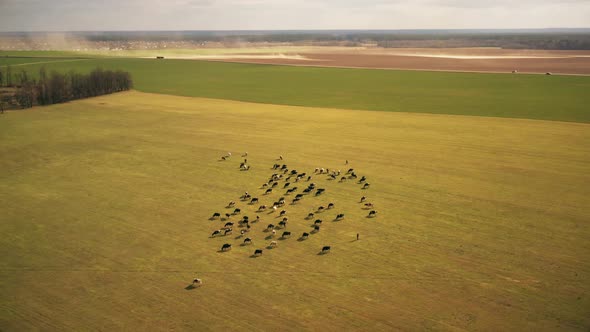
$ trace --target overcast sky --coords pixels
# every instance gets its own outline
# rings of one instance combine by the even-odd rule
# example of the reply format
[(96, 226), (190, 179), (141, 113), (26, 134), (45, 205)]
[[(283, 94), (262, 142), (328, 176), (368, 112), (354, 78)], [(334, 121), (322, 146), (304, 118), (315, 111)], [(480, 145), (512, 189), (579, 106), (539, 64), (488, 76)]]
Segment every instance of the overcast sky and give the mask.
[(0, 0), (0, 31), (142, 30), (208, 30), (323, 29), (413, 29), (514, 28), (590, 27), (590, 0)]

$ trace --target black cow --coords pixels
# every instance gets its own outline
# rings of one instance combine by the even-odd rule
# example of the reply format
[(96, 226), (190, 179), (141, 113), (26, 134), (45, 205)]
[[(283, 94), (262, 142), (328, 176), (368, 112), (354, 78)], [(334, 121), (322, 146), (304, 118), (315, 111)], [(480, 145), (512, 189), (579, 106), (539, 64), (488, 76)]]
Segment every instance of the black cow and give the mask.
[(212, 216), (211, 218), (214, 219), (214, 218), (218, 218), (222, 215), (218, 212), (215, 212)]
[(306, 239), (308, 238), (309, 234), (310, 233), (304, 232), (301, 237), (301, 239), (305, 240)]
[(259, 199), (255, 197), (256, 198), (252, 198), (250, 202), (250, 204), (253, 204), (258, 202), (259, 200)]
[(370, 217), (375, 217), (377, 213), (377, 211), (375, 210), (371, 210), (368, 215)]
[(288, 181), (287, 183), (285, 183), (283, 188), (287, 188), (290, 184)]
[(245, 239), (244, 239), (243, 243), (246, 244), (251, 244), (252, 242), (251, 238), (247, 238)]
[(316, 196), (320, 195), (326, 190), (322, 188), (318, 188), (315, 195)]
[(345, 177), (341, 177), (340, 182), (345, 182), (347, 178)]
[(340, 220), (344, 218), (344, 214), (339, 214), (336, 216), (336, 220)]
[(366, 181), (366, 177), (364, 176), (363, 175), (359, 181), (359, 183), (365, 182)]
[(240, 212), (242, 211), (238, 208), (236, 208), (233, 212), (234, 215), (242, 213)]
[(272, 188), (270, 188), (265, 191), (265, 195), (272, 193)]
[(317, 219), (316, 221), (315, 219), (314, 225), (319, 225), (323, 222), (322, 221), (321, 219)]
[(297, 199), (299, 199), (303, 198), (304, 195), (302, 194), (298, 194), (294, 197)]
[(211, 237), (214, 237), (221, 234), (221, 230), (215, 230), (211, 235)]
[(223, 226), (226, 227), (230, 227), (234, 225), (234, 223), (232, 222), (228, 222)]
[(349, 174), (354, 172), (354, 169), (352, 168), (350, 168), (347, 172), (346, 174)]
[(326, 253), (330, 251), (331, 247), (329, 246), (323, 246), (322, 251), (321, 249), (321, 253)]
[(324, 206), (320, 206), (319, 208), (318, 206), (317, 212), (321, 212), (324, 211), (325, 207), (324, 209)]
[(287, 231), (283, 232), (281, 237), (284, 238), (290, 237), (291, 236), (291, 232), (290, 231)]
[(227, 208), (229, 208), (234, 207), (236, 203), (234, 201), (230, 201), (227, 206)]
[(224, 236), (230, 234), (232, 234), (232, 228), (228, 228), (230, 229), (226, 229), (224, 233)]
[(286, 210), (282, 210), (279, 215), (279, 216), (283, 216), (287, 213)]
[(274, 187), (278, 186), (278, 182), (274, 182), (271, 187), (272, 188), (276, 188)]
[(229, 213), (225, 213), (225, 216), (228, 220), (231, 216), (231, 214)]
[(332, 209), (334, 207), (334, 203), (329, 203), (327, 207), (327, 209)]
[(314, 228), (314, 232), (319, 232), (320, 230), (320, 226), (319, 225), (315, 225)]
[(370, 185), (369, 183), (365, 183), (362, 188), (363, 189), (368, 189)]
[(276, 227), (272, 224), (270, 224), (267, 226), (267, 230), (272, 230)]
[(285, 228), (286, 228), (287, 222), (288, 221), (284, 220), (280, 222), (279, 221), (278, 226)]
[(221, 250), (222, 251), (230, 250), (232, 246), (231, 244), (227, 243), (226, 243), (222, 245)]
[(314, 213), (309, 213), (307, 217), (305, 218), (310, 219), (314, 217)]
[(311, 188), (307, 188), (303, 190), (303, 193), (307, 194), (308, 193), (312, 191), (312, 189)]
[(267, 206), (265, 205), (261, 205), (260, 207), (259, 205), (258, 211), (261, 211), (266, 210)]
[(301, 200), (301, 198), (300, 197), (296, 197), (292, 200), (292, 204), (294, 204)]
[(360, 204), (361, 203), (365, 202), (366, 198), (365, 196), (362, 196), (360, 200)]
[(254, 256), (258, 256), (262, 255), (263, 251), (262, 249), (256, 249), (254, 253)]

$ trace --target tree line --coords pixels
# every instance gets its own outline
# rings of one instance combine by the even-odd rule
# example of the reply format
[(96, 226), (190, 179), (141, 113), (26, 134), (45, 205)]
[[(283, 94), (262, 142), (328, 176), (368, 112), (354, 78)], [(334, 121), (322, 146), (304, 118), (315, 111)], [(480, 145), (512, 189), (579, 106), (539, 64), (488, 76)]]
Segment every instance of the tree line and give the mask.
[(11, 67), (7, 66), (4, 70), (0, 69), (0, 87), (11, 87), (15, 89), (12, 100), (19, 106), (23, 108), (27, 108), (37, 105), (47, 105), (66, 102), (72, 100), (86, 98), (123, 91), (131, 89), (133, 84), (131, 76), (129, 72), (119, 70), (115, 71), (97, 68), (86, 74), (81, 74), (74, 71), (63, 73), (52, 71), (48, 74), (44, 66), (40, 69), (38, 79), (32, 78), (27, 71), (23, 70), (13, 75)]

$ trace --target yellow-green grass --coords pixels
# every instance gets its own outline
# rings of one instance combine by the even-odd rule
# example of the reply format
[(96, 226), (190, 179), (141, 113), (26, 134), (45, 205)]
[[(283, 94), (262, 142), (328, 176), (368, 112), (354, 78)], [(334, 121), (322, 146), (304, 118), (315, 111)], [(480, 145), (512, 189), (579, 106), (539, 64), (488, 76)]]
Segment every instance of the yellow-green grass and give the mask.
[[(532, 330), (587, 330), (590, 325), (590, 228), (590, 132), (588, 124), (477, 117), (356, 111), (254, 104), (229, 101), (130, 92), (23, 111), (13, 111), (0, 116), (0, 234), (0, 330), (303, 330)], [(264, 225), (278, 221), (274, 214), (260, 213), (263, 222), (252, 227), (253, 246), (241, 247), (235, 236), (208, 238), (223, 222), (208, 220), (213, 212), (227, 212), (224, 206), (247, 191), (260, 199), (260, 204), (270, 204), (284, 193), (280, 189), (265, 197), (260, 186), (273, 172), (270, 168), (281, 153), (287, 166), (311, 174), (316, 167), (346, 170), (349, 166), (368, 178), (372, 188), (363, 191), (355, 182), (338, 183), (315, 174), (313, 181), (327, 190), (323, 197), (305, 197), (297, 206), (286, 205), (292, 237), (257, 258), (249, 258), (255, 249), (268, 245)], [(319, 215), (324, 221), (321, 232), (300, 243), (297, 235), (309, 230), (311, 222), (303, 219), (312, 208), (333, 201), (337, 208)], [(357, 200), (364, 195), (375, 205), (379, 217), (369, 219)], [(240, 154), (247, 151), (251, 171), (239, 172)], [(255, 207), (238, 202), (243, 214), (253, 219)], [(204, 279), (200, 289), (185, 290), (195, 276)], [(233, 243), (231, 252), (218, 253), (222, 243)], [(323, 245), (332, 245), (332, 253), (317, 255)], [(335, 213), (346, 213), (344, 221), (332, 222)], [(218, 159), (231, 150), (230, 161)]]

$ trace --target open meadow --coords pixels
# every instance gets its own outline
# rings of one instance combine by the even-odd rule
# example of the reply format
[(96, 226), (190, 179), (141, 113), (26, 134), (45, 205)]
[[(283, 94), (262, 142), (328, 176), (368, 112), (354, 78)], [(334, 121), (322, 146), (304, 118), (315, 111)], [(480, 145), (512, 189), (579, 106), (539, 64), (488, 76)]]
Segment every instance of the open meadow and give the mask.
[(168, 60), (120, 58), (91, 58), (87, 59), (66, 59), (15, 67), (13, 73), (26, 69), (30, 77), (36, 77), (41, 67), (66, 73), (72, 70), (85, 73), (99, 67), (106, 69), (122, 69), (131, 73), (137, 90), (144, 92), (245, 101), (249, 102), (331, 108), (398, 112), (470, 115), (582, 122), (590, 122), (590, 114), (586, 106), (590, 89), (590, 77), (584, 76), (487, 74), (331, 68), (297, 67), (229, 63), (189, 60)]
[[(0, 253), (0, 330), (276, 330), (366, 330), (536, 331), (563, 330), (587, 331), (590, 326), (590, 225), (590, 128), (587, 123), (416, 113), (420, 111), (465, 113), (507, 107), (501, 113), (589, 122), (583, 103), (588, 81), (577, 77), (514, 76), (306, 69), (298, 77), (294, 68), (191, 62), (185, 83), (169, 84), (169, 76), (153, 76), (164, 69), (177, 76), (181, 62), (162, 62), (140, 74), (149, 60), (112, 60), (133, 72), (139, 90), (271, 102), (264, 97), (278, 81), (262, 82), (262, 78), (285, 75), (298, 84), (316, 79), (316, 86), (279, 86), (275, 103), (312, 104), (331, 108), (286, 106), (157, 94), (134, 91), (22, 111), (11, 111), (0, 116)], [(313, 176), (310, 181), (327, 191), (321, 196), (308, 195), (292, 206), (290, 201), (310, 183), (303, 180), (290, 183), (299, 190), (286, 196), (283, 181), (267, 196), (261, 185), (266, 183), (276, 162)], [(259, 205), (272, 203), (284, 195), (291, 238), (279, 240), (275, 249), (265, 249), (271, 240), (265, 225), (279, 222), (278, 212), (255, 212)], [(229, 213), (228, 201), (236, 201), (242, 213), (229, 218), (236, 223), (232, 235), (209, 238), (225, 221), (209, 220), (214, 212)], [(345, 172), (350, 167), (372, 185), (364, 191), (356, 180), (329, 180), (326, 175), (313, 174), (317, 166)], [(243, 246), (237, 222), (245, 215), (262, 219), (250, 228), (251, 245)], [(365, 97), (353, 90), (372, 80), (383, 89)], [(310, 231), (314, 219), (323, 219), (321, 230), (304, 241), (297, 241), (301, 233)], [(364, 195), (378, 215), (371, 219), (359, 200)], [(336, 206), (306, 221), (307, 214), (331, 202)], [(237, 70), (232, 76), (213, 75), (216, 65)], [(246, 190), (260, 201), (253, 206), (238, 199)], [(75, 61), (76, 66), (93, 66), (110, 60)], [(337, 109), (339, 105), (359, 106), (363, 102), (365, 111)], [(344, 88), (340, 99), (327, 80)], [(510, 92), (506, 85), (528, 93), (524, 98)], [(246, 157), (251, 170), (240, 171), (238, 165)], [(196, 276), (203, 280), (202, 287), (188, 287)], [(218, 252), (225, 242), (234, 245), (228, 252)], [(324, 245), (332, 246), (329, 254), (317, 255)], [(265, 250), (260, 257), (250, 257), (257, 247)], [(399, 112), (373, 112), (386, 106)], [(511, 102), (531, 108), (508, 108)], [(333, 221), (338, 213), (346, 214), (343, 220)], [(432, 85), (450, 87), (439, 92)], [(231, 151), (228, 161), (219, 159)]]

